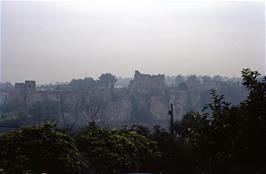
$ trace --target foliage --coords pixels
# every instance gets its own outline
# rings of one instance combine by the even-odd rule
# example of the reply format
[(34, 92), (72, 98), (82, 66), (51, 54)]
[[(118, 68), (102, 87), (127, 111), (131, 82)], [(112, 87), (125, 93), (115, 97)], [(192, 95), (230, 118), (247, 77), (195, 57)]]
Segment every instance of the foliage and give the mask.
[(161, 157), (157, 164), (153, 166), (157, 173), (177, 174), (196, 173), (195, 169), (195, 165), (190, 154), (189, 153), (186, 149), (183, 142), (182, 138), (178, 136), (174, 137), (167, 131), (165, 129), (161, 128), (158, 126), (154, 126), (152, 131), (151, 132), (151, 138), (158, 143), (159, 149), (161, 153)]
[(59, 104), (58, 102), (49, 101), (45, 101), (43, 102), (38, 102), (33, 105), (29, 110), (29, 114), (32, 115), (33, 119), (38, 123), (43, 122), (45, 120), (51, 120), (59, 117), (60, 113), (60, 109)]
[(197, 165), (198, 171), (209, 173), (265, 173), (266, 171), (263, 158), (266, 156), (266, 139), (266, 116), (265, 112), (266, 100), (266, 77), (262, 78), (265, 80), (258, 81), (259, 73), (245, 68), (242, 72), (243, 81), (243, 85), (247, 87), (250, 93), (247, 99), (238, 106), (233, 106), (229, 103), (224, 101), (224, 96), (218, 96), (214, 90), (211, 91), (212, 99), (212, 103), (208, 104), (201, 113), (193, 113), (187, 114), (179, 124), (177, 129), (184, 140), (186, 147), (190, 150)]
[(1, 114), (1, 117), (0, 126), (6, 128), (17, 128), (22, 126), (23, 125), (27, 124), (29, 120), (30, 119), (28, 114), (24, 112), (15, 112), (11, 114)]
[(13, 90), (14, 88), (14, 86), (9, 82), (3, 82), (5, 83), (1, 82), (0, 83), (0, 92), (8, 92)]
[(98, 81), (97, 82), (99, 87), (110, 88), (112, 88), (113, 89), (115, 84), (117, 80), (117, 78), (113, 75), (109, 73), (104, 73), (106, 74), (103, 74), (100, 76)]
[(132, 171), (137, 171), (142, 169), (142, 165), (152, 160), (156, 160), (160, 155), (155, 142), (150, 140), (143, 136), (137, 134), (136, 132), (132, 131), (124, 132), (126, 131), (110, 130), (101, 128), (96, 126), (95, 123), (90, 123), (90, 125), (82, 130), (77, 136), (77, 143), (78, 147), (82, 153), (88, 164), (94, 167), (97, 173), (118, 173)]
[(74, 79), (70, 82), (68, 86), (69, 86), (69, 88), (73, 91), (87, 91), (91, 89), (95, 88), (96, 84), (96, 81), (92, 78), (85, 78), (83, 79)]
[(8, 132), (1, 134), (0, 139), (0, 165), (6, 172), (10, 174), (29, 173), (43, 173), (56, 174), (61, 173), (70, 174), (80, 173), (81, 162), (79, 159), (79, 155), (74, 140), (66, 133), (60, 131), (56, 129), (54, 123), (48, 122), (41, 125), (24, 127)]

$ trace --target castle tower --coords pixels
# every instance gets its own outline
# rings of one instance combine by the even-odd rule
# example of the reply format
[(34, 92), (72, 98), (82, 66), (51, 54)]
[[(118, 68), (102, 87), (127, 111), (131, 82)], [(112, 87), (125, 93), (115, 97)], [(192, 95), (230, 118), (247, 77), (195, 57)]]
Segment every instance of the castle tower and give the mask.
[(36, 83), (37, 82), (33, 81), (26, 80), (25, 83), (25, 87), (27, 91), (35, 91), (36, 89)]
[(15, 83), (15, 91), (18, 92), (25, 92), (26, 91), (25, 84), (23, 83)]

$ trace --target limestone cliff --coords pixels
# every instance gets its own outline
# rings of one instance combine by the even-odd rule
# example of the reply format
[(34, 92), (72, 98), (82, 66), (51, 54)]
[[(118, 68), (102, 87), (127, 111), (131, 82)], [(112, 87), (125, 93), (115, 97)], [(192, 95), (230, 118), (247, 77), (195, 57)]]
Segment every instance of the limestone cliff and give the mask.
[(35, 89), (35, 82), (31, 81), (27, 81), (23, 83), (16, 84), (14, 90), (7, 93), (0, 93), (0, 108), (4, 108), (2, 114), (7, 114), (10, 112), (26, 112), (36, 119), (41, 118), (52, 118), (58, 120), (60, 124), (64, 125), (79, 126), (84, 126), (90, 121), (94, 121), (101, 122), (105, 124), (128, 124), (132, 123), (159, 124), (167, 123), (169, 119), (168, 112), (171, 103), (174, 107), (174, 118), (179, 119), (187, 112), (192, 110), (196, 111), (200, 111), (204, 105), (210, 101), (209, 89), (214, 88), (219, 92), (226, 95), (230, 101), (236, 104), (245, 98), (245, 91), (236, 83), (232, 83), (209, 81), (203, 83), (194, 77), (191, 77), (174, 87), (165, 86), (165, 79), (164, 75), (154, 75), (142, 74), (138, 71), (135, 71), (134, 79), (130, 81), (128, 88), (94, 88), (83, 91), (67, 91), (63, 90), (53, 91), (39, 91)]

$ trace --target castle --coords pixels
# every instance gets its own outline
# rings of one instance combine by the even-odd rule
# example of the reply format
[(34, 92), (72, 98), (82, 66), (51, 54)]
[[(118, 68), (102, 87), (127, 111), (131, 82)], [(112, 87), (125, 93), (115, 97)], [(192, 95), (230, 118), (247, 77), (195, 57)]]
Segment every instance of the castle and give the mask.
[(36, 82), (34, 81), (26, 80), (25, 83), (15, 83), (15, 88), (16, 92), (32, 92), (36, 90)]
[(136, 70), (134, 75), (134, 79), (130, 81), (128, 88), (131, 90), (139, 91), (141, 90), (150, 89), (154, 89), (161, 88), (165, 87), (165, 76), (162, 74), (156, 75), (142, 74), (138, 71)]

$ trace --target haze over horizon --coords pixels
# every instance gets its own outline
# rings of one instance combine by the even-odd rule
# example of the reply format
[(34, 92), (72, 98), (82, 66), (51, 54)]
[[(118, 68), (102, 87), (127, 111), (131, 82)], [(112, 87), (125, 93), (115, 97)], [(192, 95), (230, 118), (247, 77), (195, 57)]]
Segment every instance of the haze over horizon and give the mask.
[(103, 73), (109, 72), (117, 76), (133, 77), (134, 71), (138, 70), (143, 73), (154, 74), (162, 73), (167, 75), (188, 74), (234, 76), (240, 76), (240, 71), (247, 67), (265, 74), (265, 7), (264, 2), (176, 2), (168, 0), (160, 0), (156, 1), (146, 0), (140, 1), (118, 0), (110, 2), (105, 0), (100, 1), (76, 2), (72, 1), (58, 2), (1, 2), (1, 32), (2, 80), (11, 82), (22, 81), (26, 79), (33, 79), (42, 84), (52, 82), (60, 82), (69, 81), (74, 78), (92, 77), (97, 78)]

